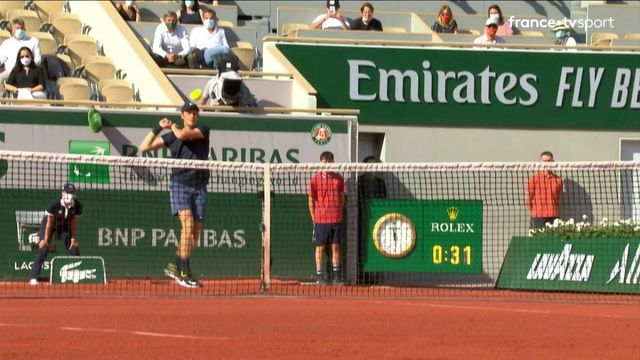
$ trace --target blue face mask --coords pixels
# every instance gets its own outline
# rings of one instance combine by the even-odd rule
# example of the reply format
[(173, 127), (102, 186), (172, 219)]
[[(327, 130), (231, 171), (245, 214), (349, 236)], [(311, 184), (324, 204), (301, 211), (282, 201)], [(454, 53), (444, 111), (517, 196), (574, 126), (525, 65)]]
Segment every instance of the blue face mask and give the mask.
[(214, 28), (216, 24), (214, 20), (212, 19), (205, 19), (203, 25), (207, 28), (209, 29)]
[(492, 14), (491, 13), (490, 18), (495, 20), (498, 21), (499, 21), (500, 15), (498, 14)]
[(17, 40), (21, 40), (25, 37), (25, 33), (26, 34), (24, 29), (17, 29), (14, 33), (15, 38), (19, 39)]
[(559, 30), (555, 32), (556, 37), (558, 38), (562, 38), (566, 36), (566, 32), (563, 30)]

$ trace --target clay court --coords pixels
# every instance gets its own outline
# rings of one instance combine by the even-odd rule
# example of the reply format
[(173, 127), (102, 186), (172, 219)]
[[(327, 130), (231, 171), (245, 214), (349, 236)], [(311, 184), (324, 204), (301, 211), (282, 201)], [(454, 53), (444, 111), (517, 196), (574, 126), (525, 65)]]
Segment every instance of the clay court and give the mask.
[[(302, 292), (304, 287), (311, 296), (206, 296), (202, 289), (190, 295), (180, 289), (180, 298), (175, 297), (178, 288), (167, 281), (146, 285), (157, 295), (162, 288), (166, 295), (143, 297), (133, 295), (132, 287), (120, 282), (117, 291), (103, 292), (114, 284), (100, 288), (42, 284), (35, 289), (13, 285), (2, 289), (0, 307), (0, 352), (5, 359), (47, 358), (58, 359), (105, 359), (126, 358), (149, 359), (179, 358), (286, 359), (322, 358), (375, 359), (514, 359), (637, 359), (640, 352), (640, 306), (629, 297), (598, 298), (612, 303), (585, 302), (586, 298), (564, 294), (486, 291), (452, 291), (440, 292), (436, 289), (405, 289), (404, 293), (387, 287), (327, 287), (323, 292), (315, 286), (296, 286), (284, 283), (273, 288), (273, 293)], [(204, 289), (224, 289), (220, 284), (208, 283)], [(77, 297), (83, 290), (88, 298)], [(400, 295), (404, 298), (392, 297), (388, 294)]]

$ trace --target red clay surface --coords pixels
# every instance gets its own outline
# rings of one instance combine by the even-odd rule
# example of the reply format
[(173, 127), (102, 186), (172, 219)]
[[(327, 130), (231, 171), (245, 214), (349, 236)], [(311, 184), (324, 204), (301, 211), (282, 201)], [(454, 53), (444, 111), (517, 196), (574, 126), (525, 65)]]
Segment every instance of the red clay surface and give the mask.
[(601, 359), (638, 359), (640, 352), (640, 305), (553, 303), (549, 302), (392, 299), (257, 297), (168, 298), (94, 298), (0, 299), (0, 359), (50, 358), (55, 359), (319, 359)]

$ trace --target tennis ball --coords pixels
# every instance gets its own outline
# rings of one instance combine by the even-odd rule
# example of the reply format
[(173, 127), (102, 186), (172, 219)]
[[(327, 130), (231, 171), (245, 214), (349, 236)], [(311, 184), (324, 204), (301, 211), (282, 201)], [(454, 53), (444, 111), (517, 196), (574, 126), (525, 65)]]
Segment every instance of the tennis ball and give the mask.
[(202, 93), (201, 89), (194, 89), (190, 94), (189, 96), (192, 101), (196, 101), (200, 99), (202, 95)]

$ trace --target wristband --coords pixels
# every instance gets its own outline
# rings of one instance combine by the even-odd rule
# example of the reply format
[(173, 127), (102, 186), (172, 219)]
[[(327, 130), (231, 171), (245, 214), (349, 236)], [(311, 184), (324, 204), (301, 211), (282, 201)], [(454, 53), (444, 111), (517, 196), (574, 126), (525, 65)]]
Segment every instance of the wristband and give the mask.
[(153, 134), (157, 136), (162, 130), (163, 129), (158, 123), (152, 130)]

